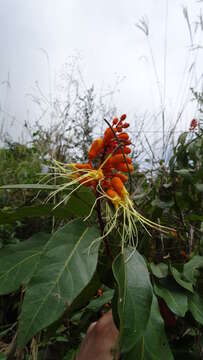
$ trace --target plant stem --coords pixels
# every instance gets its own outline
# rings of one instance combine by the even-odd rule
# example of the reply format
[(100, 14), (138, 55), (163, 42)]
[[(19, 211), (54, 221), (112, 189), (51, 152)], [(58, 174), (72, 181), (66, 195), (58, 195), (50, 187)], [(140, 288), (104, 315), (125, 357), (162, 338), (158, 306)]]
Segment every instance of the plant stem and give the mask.
[[(97, 201), (97, 203), (96, 207), (97, 211), (98, 219), (100, 227), (101, 232), (101, 236), (105, 235), (104, 234), (104, 230), (105, 226), (102, 218), (101, 211), (101, 203), (99, 198)], [(107, 256), (113, 260), (113, 256), (112, 256), (109, 244), (107, 237), (104, 237), (104, 241), (106, 249)], [(98, 196), (98, 194), (95, 195)]]

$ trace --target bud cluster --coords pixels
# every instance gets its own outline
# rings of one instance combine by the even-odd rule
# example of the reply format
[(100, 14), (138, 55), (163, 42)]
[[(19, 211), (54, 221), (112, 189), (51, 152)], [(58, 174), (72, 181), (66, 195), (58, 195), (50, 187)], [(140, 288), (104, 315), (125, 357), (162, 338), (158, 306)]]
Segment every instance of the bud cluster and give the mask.
[(117, 207), (120, 201), (124, 198), (127, 193), (124, 183), (128, 180), (127, 172), (128, 173), (133, 171), (132, 159), (128, 155), (132, 152), (129, 146), (131, 143), (129, 136), (125, 130), (125, 129), (129, 127), (129, 123), (125, 122), (126, 118), (125, 113), (119, 118), (114, 118), (111, 125), (105, 131), (103, 137), (95, 140), (92, 145), (89, 151), (88, 155), (91, 166), (95, 160), (99, 160), (100, 164), (100, 169), (102, 169), (103, 174), (103, 178), (100, 182), (100, 187), (107, 195), (111, 200), (116, 207)]

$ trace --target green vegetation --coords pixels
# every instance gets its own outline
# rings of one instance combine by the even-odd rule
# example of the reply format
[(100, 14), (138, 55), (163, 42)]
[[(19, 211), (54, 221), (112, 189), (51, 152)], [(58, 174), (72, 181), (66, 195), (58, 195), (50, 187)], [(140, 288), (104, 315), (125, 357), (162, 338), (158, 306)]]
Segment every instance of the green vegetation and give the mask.
[[(46, 204), (46, 198), (57, 186), (53, 172), (53, 180), (48, 184), (39, 181), (41, 172), (52, 161), (46, 155), (51, 147), (45, 147), (42, 137), (43, 132), (36, 131), (30, 146), (12, 143), (0, 150), (1, 183), (0, 198), (1, 208), (0, 217), (0, 348), (2, 359), (72, 359), (77, 350), (89, 324), (100, 317), (101, 312), (112, 306), (115, 321), (120, 330), (123, 359), (202, 359), (203, 347), (203, 192), (203, 131), (200, 118), (197, 128), (181, 134), (176, 145), (172, 150), (169, 162), (158, 161), (156, 165), (143, 171), (141, 166), (133, 159), (136, 170), (132, 175), (132, 197), (138, 211), (157, 223), (175, 228), (177, 232), (167, 235), (150, 229), (151, 236), (143, 228), (139, 227), (139, 243), (136, 250), (128, 246), (124, 253), (120, 253), (119, 236), (117, 232), (107, 235), (111, 256), (107, 252), (103, 241), (95, 242), (101, 231), (95, 210), (86, 222), (82, 221), (89, 213), (95, 200), (94, 193), (82, 186), (67, 202), (55, 208), (55, 204), (62, 199), (63, 194), (58, 195)], [(69, 154), (56, 145), (58, 160)], [(78, 155), (86, 157), (86, 149)], [(97, 289), (102, 289), (103, 295), (99, 294)]]

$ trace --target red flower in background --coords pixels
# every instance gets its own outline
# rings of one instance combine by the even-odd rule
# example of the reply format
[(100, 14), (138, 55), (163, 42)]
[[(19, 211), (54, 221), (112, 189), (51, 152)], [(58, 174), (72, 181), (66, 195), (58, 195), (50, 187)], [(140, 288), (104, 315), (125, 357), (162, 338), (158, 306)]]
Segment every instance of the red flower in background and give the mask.
[(191, 121), (189, 131), (191, 131), (195, 129), (198, 125), (198, 123), (197, 119), (193, 118), (195, 119), (191, 119), (193, 120)]

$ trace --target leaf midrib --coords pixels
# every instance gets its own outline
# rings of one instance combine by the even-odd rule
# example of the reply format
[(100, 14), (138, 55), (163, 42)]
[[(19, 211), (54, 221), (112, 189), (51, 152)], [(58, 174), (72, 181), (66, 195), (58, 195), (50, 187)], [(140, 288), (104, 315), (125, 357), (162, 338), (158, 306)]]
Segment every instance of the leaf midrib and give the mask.
[(31, 328), (33, 323), (47, 299), (55, 287), (58, 283), (62, 275), (70, 260), (72, 259), (73, 255), (77, 249), (86, 233), (89, 229), (90, 228), (86, 228), (78, 240), (78, 241), (74, 247), (71, 253), (67, 259), (62, 269), (59, 273), (59, 274), (56, 279), (56, 282), (54, 282), (54, 286), (52, 286), (50, 290), (45, 297), (38, 309), (38, 310), (35, 315), (32, 319), (30, 323), (30, 325), (25, 333), (24, 338), (26, 338), (26, 337), (29, 332), (30, 328)]

